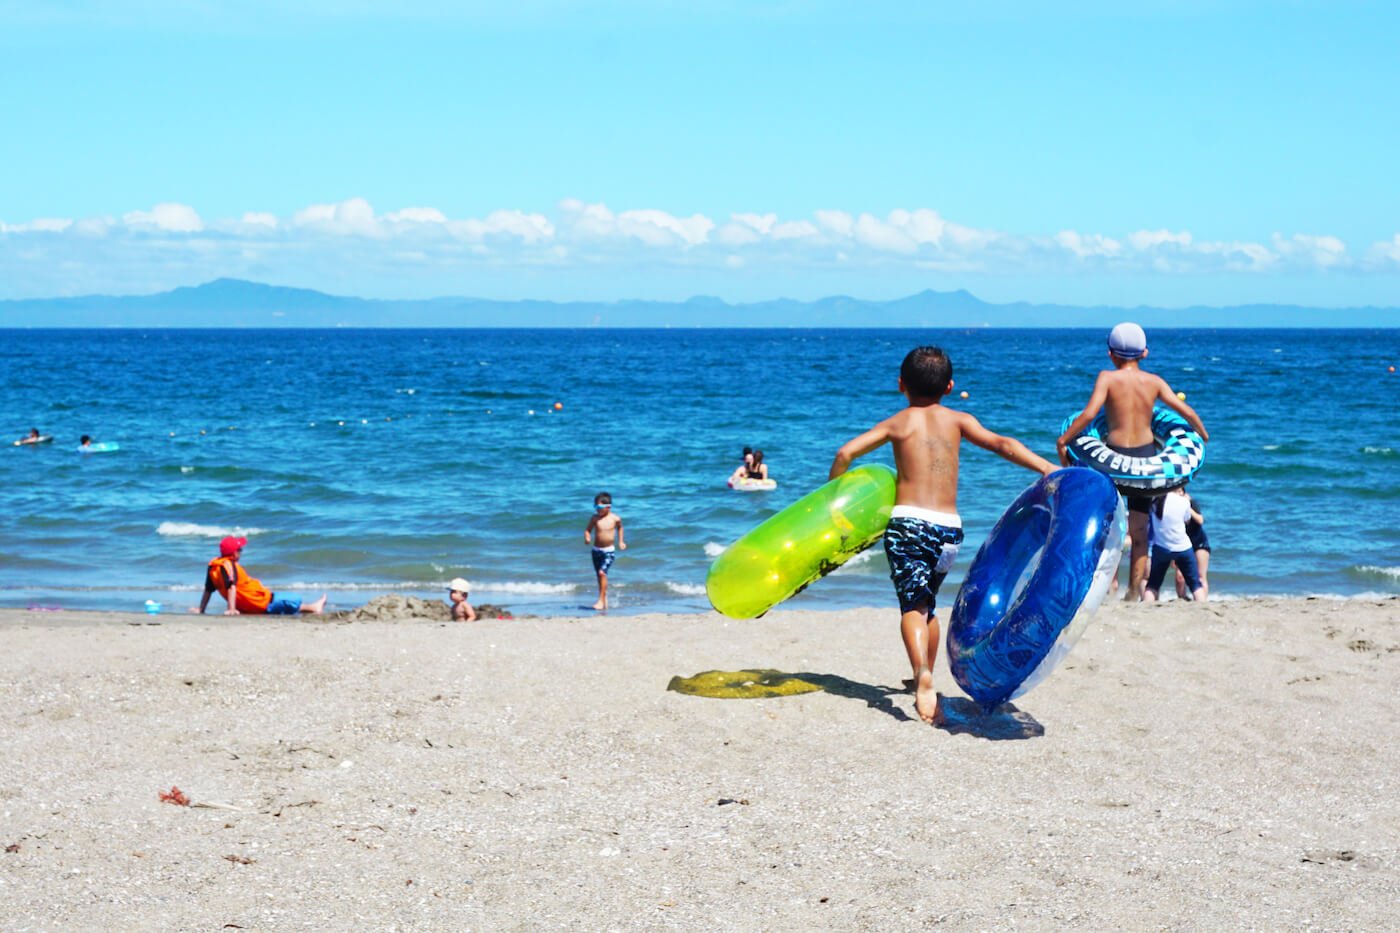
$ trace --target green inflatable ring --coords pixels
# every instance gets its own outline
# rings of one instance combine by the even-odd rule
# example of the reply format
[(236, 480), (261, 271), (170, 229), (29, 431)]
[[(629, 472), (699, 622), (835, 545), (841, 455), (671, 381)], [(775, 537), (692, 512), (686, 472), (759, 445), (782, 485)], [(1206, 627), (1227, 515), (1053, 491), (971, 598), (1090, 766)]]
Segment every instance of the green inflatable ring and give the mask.
[(707, 573), (706, 588), (711, 605), (724, 615), (738, 619), (756, 618), (838, 567), (882, 538), (895, 499), (896, 477), (893, 469), (874, 463), (854, 469), (801, 498), (747, 533), (716, 558)]

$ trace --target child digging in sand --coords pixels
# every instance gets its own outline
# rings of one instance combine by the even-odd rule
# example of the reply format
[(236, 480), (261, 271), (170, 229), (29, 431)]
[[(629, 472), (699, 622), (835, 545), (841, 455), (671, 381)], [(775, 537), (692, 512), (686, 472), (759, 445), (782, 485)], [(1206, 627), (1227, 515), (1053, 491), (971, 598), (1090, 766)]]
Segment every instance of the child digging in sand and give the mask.
[(602, 491), (594, 499), (594, 514), (590, 517), (584, 536), (586, 543), (592, 545), (592, 559), (598, 583), (599, 592), (598, 599), (592, 608), (601, 611), (608, 609), (608, 573), (615, 559), (617, 550), (626, 550), (626, 545), (623, 539), (623, 526), (621, 517), (611, 511), (611, 495)]
[(844, 444), (836, 454), (828, 476), (833, 479), (845, 473), (853, 460), (888, 442), (892, 445), (897, 468), (896, 502), (883, 540), (901, 613), (901, 635), (914, 675), (916, 711), (924, 722), (936, 725), (942, 722), (941, 696), (933, 688), (932, 671), (938, 650), (941, 630), (935, 612), (937, 592), (953, 563), (963, 536), (957, 501), (960, 442), (965, 439), (1016, 464), (1048, 475), (1055, 466), (1029, 450), (1020, 441), (988, 431), (970, 414), (945, 408), (939, 401), (953, 388), (952, 363), (942, 349), (926, 345), (910, 351), (900, 368), (899, 387), (909, 406)]
[(477, 620), (477, 614), (469, 601), (469, 590), (470, 584), (464, 578), (458, 577), (448, 583), (449, 598), (451, 603), (452, 617), (454, 621), (473, 622)]

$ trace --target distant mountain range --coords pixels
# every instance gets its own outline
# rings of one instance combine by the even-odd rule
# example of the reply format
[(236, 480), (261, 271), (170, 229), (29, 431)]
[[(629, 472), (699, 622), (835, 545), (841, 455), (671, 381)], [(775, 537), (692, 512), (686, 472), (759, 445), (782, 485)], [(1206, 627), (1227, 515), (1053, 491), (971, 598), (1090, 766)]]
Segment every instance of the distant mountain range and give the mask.
[(593, 302), (505, 301), (471, 298), (408, 300), (361, 299), (234, 279), (219, 279), (202, 285), (142, 296), (94, 296), (0, 301), (0, 327), (89, 328), (101, 327), (164, 328), (499, 327), (894, 327), (1103, 327), (1127, 318), (1152, 327), (1323, 327), (1400, 328), (1400, 309), (1371, 307), (1336, 309), (1265, 305), (1171, 309), (987, 303), (964, 290), (941, 292), (930, 290), (891, 301), (868, 301), (839, 295), (808, 302), (786, 299), (732, 305), (714, 297), (698, 296), (683, 302), (640, 301)]

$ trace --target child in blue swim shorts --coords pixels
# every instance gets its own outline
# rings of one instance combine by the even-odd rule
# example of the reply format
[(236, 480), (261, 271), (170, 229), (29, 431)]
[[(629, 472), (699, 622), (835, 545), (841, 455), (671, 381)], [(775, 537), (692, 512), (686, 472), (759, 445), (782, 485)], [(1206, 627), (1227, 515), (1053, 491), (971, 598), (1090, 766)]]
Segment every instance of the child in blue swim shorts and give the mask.
[(594, 513), (590, 518), (584, 536), (586, 542), (592, 546), (592, 561), (598, 583), (599, 593), (598, 598), (592, 608), (602, 612), (608, 608), (608, 573), (616, 558), (616, 551), (627, 549), (623, 537), (623, 525), (621, 516), (611, 511), (612, 500), (609, 493), (601, 492), (594, 498)]
[(898, 385), (909, 406), (843, 445), (837, 452), (829, 473), (831, 479), (844, 474), (853, 460), (887, 443), (891, 443), (898, 473), (895, 505), (883, 540), (901, 613), (901, 635), (914, 675), (916, 711), (924, 722), (939, 725), (943, 718), (941, 697), (933, 687), (932, 671), (941, 635), (935, 609), (937, 592), (955, 560), (964, 532), (956, 509), (960, 443), (965, 439), (1014, 463), (1046, 475), (1055, 467), (1014, 439), (988, 431), (972, 415), (944, 407), (940, 401), (953, 387), (953, 368), (945, 352), (936, 347), (926, 346), (912, 349), (902, 363)]

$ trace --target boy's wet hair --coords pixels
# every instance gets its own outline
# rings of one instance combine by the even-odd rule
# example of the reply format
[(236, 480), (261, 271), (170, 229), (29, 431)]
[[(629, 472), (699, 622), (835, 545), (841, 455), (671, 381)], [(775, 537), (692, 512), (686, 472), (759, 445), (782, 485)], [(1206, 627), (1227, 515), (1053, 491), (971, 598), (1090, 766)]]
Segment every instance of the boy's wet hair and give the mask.
[(913, 396), (939, 399), (944, 395), (953, 376), (952, 362), (941, 348), (934, 346), (921, 346), (909, 351), (902, 364), (900, 374), (906, 390)]
[(80, 439), (80, 443), (87, 444), (91, 439), (90, 435), (83, 434)]
[(594, 497), (594, 505), (606, 504), (611, 505), (612, 499), (608, 492), (601, 492)]

